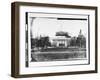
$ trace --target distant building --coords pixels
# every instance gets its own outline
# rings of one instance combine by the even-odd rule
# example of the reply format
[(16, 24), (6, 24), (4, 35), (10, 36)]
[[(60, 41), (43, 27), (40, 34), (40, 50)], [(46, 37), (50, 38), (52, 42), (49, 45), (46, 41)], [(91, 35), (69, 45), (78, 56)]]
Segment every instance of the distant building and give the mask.
[(77, 45), (80, 47), (86, 48), (86, 37), (82, 34), (82, 30), (81, 29), (77, 38)]
[(85, 37), (82, 33), (82, 30), (80, 28), (80, 31), (78, 37), (82, 38), (86, 38)]

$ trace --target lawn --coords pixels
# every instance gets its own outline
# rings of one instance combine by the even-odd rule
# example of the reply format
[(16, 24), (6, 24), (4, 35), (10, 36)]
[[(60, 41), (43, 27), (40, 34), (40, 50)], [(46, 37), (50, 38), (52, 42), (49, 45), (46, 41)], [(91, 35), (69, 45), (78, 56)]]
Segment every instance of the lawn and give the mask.
[(87, 58), (86, 57), (86, 49), (84, 48), (46, 48), (48, 49), (44, 49), (40, 51), (36, 52), (32, 52), (32, 56), (33, 60), (31, 61), (56, 61), (69, 60), (77, 60), (81, 59), (79, 60)]

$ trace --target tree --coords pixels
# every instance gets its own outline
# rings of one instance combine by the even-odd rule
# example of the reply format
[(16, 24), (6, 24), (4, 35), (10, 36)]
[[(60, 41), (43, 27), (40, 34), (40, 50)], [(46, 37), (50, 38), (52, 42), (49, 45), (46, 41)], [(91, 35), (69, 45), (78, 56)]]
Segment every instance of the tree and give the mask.
[(37, 43), (38, 39), (36, 38), (31, 38), (31, 48), (37, 47)]
[(76, 40), (77, 42), (77, 37), (72, 37), (70, 43), (71, 46), (77, 46)]
[(76, 44), (77, 42), (77, 46), (82, 47), (84, 47), (85, 49), (86, 45), (86, 38), (82, 35), (80, 36), (78, 36), (77, 39)]
[(51, 46), (51, 44), (49, 40), (49, 39), (48, 35), (47, 37), (44, 37), (44, 47), (48, 48), (46, 47)]
[(49, 40), (49, 37), (47, 36), (45, 37), (43, 37), (31, 39), (31, 46), (32, 48), (37, 47), (37, 48), (41, 47), (43, 49), (49, 47), (47, 46), (51, 46), (51, 44)]

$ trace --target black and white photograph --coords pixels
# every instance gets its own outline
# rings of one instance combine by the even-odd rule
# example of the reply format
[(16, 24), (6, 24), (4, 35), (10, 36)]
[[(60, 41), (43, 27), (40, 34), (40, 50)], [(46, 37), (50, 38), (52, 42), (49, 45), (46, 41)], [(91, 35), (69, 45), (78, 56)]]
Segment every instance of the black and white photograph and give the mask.
[[(26, 42), (27, 46), (26, 51), (26, 67), (27, 67), (29, 63), (40, 62), (65, 61), (69, 61), (70, 65), (72, 65), (71, 62), (72, 61), (80, 61), (80, 63), (75, 63), (75, 65), (78, 64), (89, 64), (89, 41), (88, 43), (89, 37), (89, 15), (77, 14), (57, 14), (37, 13), (27, 12), (26, 15), (26, 21), (27, 25), (26, 34)], [(84, 60), (88, 62), (84, 63), (81, 63), (81, 61), (83, 62)], [(42, 16), (37, 16), (40, 15)]]
[(21, 77), (35, 77), (44, 76), (69, 75), (76, 74), (93, 73), (97, 73), (97, 43), (97, 37), (98, 33), (97, 26), (97, 7), (95, 6), (91, 6), (71, 5), (51, 4), (41, 3), (15, 2), (13, 3), (12, 4), (12, 30), (11, 28), (12, 34), (12, 53), (11, 57), (12, 65), (12, 76), (17, 78)]

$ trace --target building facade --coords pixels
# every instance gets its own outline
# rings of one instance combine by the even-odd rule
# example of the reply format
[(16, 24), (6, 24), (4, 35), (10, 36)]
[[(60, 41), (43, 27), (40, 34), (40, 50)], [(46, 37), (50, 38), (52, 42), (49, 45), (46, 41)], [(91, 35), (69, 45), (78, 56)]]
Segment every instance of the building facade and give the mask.
[(64, 36), (54, 36), (56, 37), (52, 38), (51, 43), (52, 46), (57, 47), (68, 47), (70, 44), (70, 40), (72, 39)]

